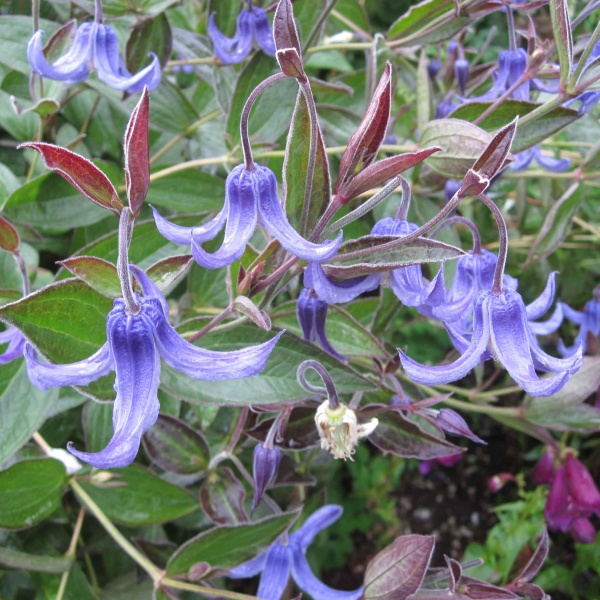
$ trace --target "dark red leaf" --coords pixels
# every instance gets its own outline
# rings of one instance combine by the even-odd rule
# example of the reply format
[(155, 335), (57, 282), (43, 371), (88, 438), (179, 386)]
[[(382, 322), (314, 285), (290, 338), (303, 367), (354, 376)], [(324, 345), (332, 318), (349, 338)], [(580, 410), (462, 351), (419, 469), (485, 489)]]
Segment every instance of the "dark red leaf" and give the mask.
[(363, 118), (357, 130), (351, 138), (341, 159), (335, 193), (344, 188), (355, 174), (356, 170), (365, 168), (374, 160), (386, 134), (390, 115), (391, 95), (391, 64), (388, 62)]
[(430, 147), (416, 152), (408, 153), (384, 159), (370, 165), (355, 176), (351, 178), (347, 184), (342, 186), (338, 189), (337, 194), (342, 202), (344, 203), (368, 190), (378, 186), (384, 182), (412, 167), (426, 159), (432, 154), (443, 149), (439, 147)]
[(145, 86), (140, 99), (133, 111), (126, 129), (124, 145), (125, 157), (125, 178), (127, 195), (130, 208), (134, 216), (138, 216), (148, 191), (150, 174), (149, 159), (148, 125), (149, 115), (149, 93)]
[(276, 54), (276, 58), (283, 73), (289, 77), (292, 77), (299, 80), (304, 83), (308, 80), (304, 71), (302, 60), (297, 51), (293, 48), (287, 48), (282, 50), (278, 50)]
[(231, 470), (225, 467), (220, 467), (213, 471), (210, 471), (207, 478), (203, 483), (200, 490), (200, 502), (207, 517), (217, 525), (235, 525), (249, 521), (244, 505), (245, 491), (243, 486)]
[(93, 202), (102, 207), (110, 210), (119, 215), (123, 205), (116, 190), (106, 175), (90, 161), (82, 156), (62, 147), (42, 142), (27, 142), (19, 145), (18, 148), (31, 148), (39, 152), (44, 159), (47, 168), (58, 173), (81, 193)]
[(290, 48), (294, 48), (300, 57), (302, 52), (297, 28), (294, 19), (293, 9), (291, 0), (280, 0), (274, 16), (273, 27), (274, 40), (277, 51)]

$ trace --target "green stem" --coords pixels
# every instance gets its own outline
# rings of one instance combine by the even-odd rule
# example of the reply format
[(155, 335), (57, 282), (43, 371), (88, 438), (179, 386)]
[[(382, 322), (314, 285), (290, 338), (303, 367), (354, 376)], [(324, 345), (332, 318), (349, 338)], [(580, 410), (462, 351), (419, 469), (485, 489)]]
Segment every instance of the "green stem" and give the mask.
[(105, 514), (102, 510), (86, 492), (76, 479), (74, 478), (69, 481), (71, 487), (81, 502), (88, 511), (93, 514), (113, 540), (121, 547), (123, 551), (131, 557), (139, 566), (145, 570), (155, 583), (160, 582), (163, 572), (127, 540)]
[(519, 119), (519, 127), (523, 127), (524, 125), (536, 120), (541, 117), (552, 111), (553, 109), (558, 107), (571, 98), (571, 95), (567, 93), (559, 93), (559, 94), (547, 102), (536, 108), (536, 109)]
[(576, 86), (585, 67), (585, 64), (592, 51), (600, 39), (600, 21), (596, 27), (587, 45), (580, 56), (577, 66), (567, 81), (567, 87)]
[(81, 506), (79, 513), (74, 529), (70, 544), (65, 557), (69, 558), (71, 562), (69, 568), (63, 572), (55, 600), (62, 600), (64, 595), (70, 574), (72, 563), (75, 557), (78, 540), (80, 535), (85, 514), (85, 508)]

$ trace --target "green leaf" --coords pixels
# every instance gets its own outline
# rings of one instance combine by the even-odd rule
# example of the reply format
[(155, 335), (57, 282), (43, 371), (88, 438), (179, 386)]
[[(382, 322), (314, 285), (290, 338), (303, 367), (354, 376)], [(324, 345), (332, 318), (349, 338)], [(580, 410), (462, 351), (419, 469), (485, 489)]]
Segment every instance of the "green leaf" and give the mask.
[(583, 193), (584, 187), (579, 185), (579, 182), (574, 182), (560, 199), (553, 204), (548, 212), (540, 229), (530, 248), (525, 267), (545, 258), (557, 249), (564, 240), (570, 230), (572, 223), (572, 219), (583, 200)]
[(135, 464), (111, 472), (114, 478), (105, 484), (97, 485), (83, 481), (79, 482), (85, 491), (112, 521), (130, 526), (140, 526), (167, 522), (192, 513), (199, 510), (199, 504), (191, 494), (179, 487), (167, 482), (152, 474), (141, 466)]
[(492, 140), (491, 135), (476, 125), (458, 118), (447, 118), (430, 121), (422, 130), (419, 143), (422, 147), (431, 146), (441, 146), (445, 153), (437, 153), (432, 155), (425, 161), (431, 168), (445, 177), (461, 179), (473, 165), (475, 161), (483, 152)]
[(170, 25), (167, 17), (165, 13), (161, 13), (153, 18), (140, 20), (133, 28), (126, 46), (126, 61), (127, 69), (132, 73), (137, 73), (148, 65), (151, 59), (148, 53), (152, 52), (156, 54), (159, 60), (161, 67), (164, 68), (171, 55), (172, 49), (172, 34)]
[(286, 147), (286, 157), (283, 174), (284, 186), (284, 204), (288, 218), (293, 227), (305, 238), (314, 228), (330, 199), (331, 187), (328, 162), (320, 127), (317, 127), (316, 158), (314, 166), (310, 174), (312, 178), (312, 192), (309, 198), (305, 202), (305, 191), (307, 182), (311, 139), (311, 126), (309, 113), (304, 95), (299, 90)]
[(254, 557), (265, 550), (286, 530), (298, 516), (298, 512), (294, 511), (266, 518), (256, 522), (232, 527), (218, 527), (202, 533), (181, 546), (171, 559), (167, 567), (167, 575), (172, 576), (187, 573), (196, 563), (205, 562), (214, 568), (219, 567), (225, 569), (229, 569)]
[(53, 459), (36, 459), (19, 462), (0, 474), (0, 527), (11, 528), (19, 528), (30, 527), (50, 515), (60, 506), (61, 494), (61, 489), (65, 481), (66, 474), (65, 469), (61, 462)]
[[(421, 31), (423, 36), (429, 31), (428, 28), (433, 20), (442, 16), (455, 10), (455, 0), (426, 0), (411, 7), (409, 11), (403, 15), (392, 24), (388, 32), (387, 38), (392, 39), (399, 38), (404, 39), (410, 37), (412, 44), (421, 38), (416, 35)], [(441, 24), (447, 24), (448, 19), (445, 19)]]
[(2, 207), (10, 195), (20, 187), (19, 179), (16, 176), (8, 167), (0, 162), (0, 207)]
[[(562, 107), (557, 107), (537, 119), (523, 124), (519, 123), (511, 149), (511, 153), (517, 153), (543, 141), (560, 131), (579, 118), (578, 111)], [(507, 99), (490, 114), (483, 119), (478, 126), (489, 132), (494, 132), (513, 120), (518, 115), (523, 117), (537, 108), (542, 104), (519, 100)], [(491, 106), (491, 102), (469, 102), (460, 106), (451, 113), (451, 117), (471, 122), (476, 119)]]
[(463, 250), (439, 241), (425, 238), (419, 238), (408, 243), (400, 245), (393, 245), (399, 238), (395, 236), (373, 236), (369, 235), (346, 243), (340, 248), (340, 252), (326, 264), (322, 266), (329, 277), (344, 279), (380, 272), (384, 272), (411, 265), (433, 262), (437, 262), (457, 258), (464, 254)]
[(204, 269), (194, 262), (191, 267), (188, 279), (188, 293), (190, 294), (191, 306), (200, 308), (205, 307), (212, 307), (225, 308), (229, 303), (229, 296), (227, 292), (226, 280), (227, 276), (225, 269)]
[[(0, 317), (19, 328), (52, 363), (71, 363), (88, 357), (97, 351), (106, 341), (106, 320), (108, 312), (112, 309), (112, 301), (98, 293), (83, 282), (72, 279), (52, 284), (18, 301), (0, 308)], [(115, 397), (110, 377), (104, 377), (84, 388), (101, 398), (108, 399)]]
[(431, 93), (431, 81), (428, 72), (428, 64), (429, 60), (423, 48), (420, 54), (417, 72), (417, 124), (419, 131), (423, 131), (426, 125), (430, 121), (432, 112)]
[(225, 193), (223, 179), (202, 171), (189, 169), (156, 179), (151, 178), (151, 182), (146, 201), (149, 204), (159, 207), (164, 207), (174, 211), (199, 213), (205, 211), (212, 211), (217, 212), (223, 208)]
[(58, 398), (58, 390), (41, 391), (30, 382), (24, 360), (16, 360), (7, 364), (0, 366), (0, 465), (30, 439), (32, 434), (43, 424), (46, 417), (55, 405)]
[(568, 0), (549, 0), (550, 13), (553, 33), (560, 66), (560, 81), (562, 85), (566, 84), (572, 71), (573, 63), (573, 46), (572, 31), (570, 22)]
[(152, 93), (151, 126), (160, 128), (167, 132), (179, 134), (185, 134), (187, 127), (199, 119), (199, 115), (196, 109), (185, 95), (180, 89), (164, 78), (159, 87)]
[(13, 569), (21, 569), (31, 571), (61, 574), (69, 569), (73, 561), (65, 556), (46, 556), (30, 554), (7, 548), (0, 547), (0, 564)]
[(117, 298), (122, 296), (120, 283), (115, 265), (97, 257), (87, 256), (79, 256), (66, 259), (58, 263), (64, 267), (71, 273), (99, 293), (109, 298)]
[[(250, 136), (255, 140), (270, 142), (274, 142), (289, 128), (290, 116), (293, 110), (297, 87), (295, 80), (287, 79), (276, 83), (263, 91), (252, 110), (249, 125)], [(257, 52), (243, 69), (236, 83), (227, 122), (226, 131), (230, 147), (234, 147), (240, 144), (240, 119), (243, 107), (248, 97), (257, 85), (278, 70), (274, 59), (261, 52)]]
[(106, 210), (90, 202), (60, 176), (52, 173), (48, 173), (40, 176), (25, 184), (11, 194), (4, 207), (5, 214), (15, 221), (43, 230), (64, 231), (69, 229), (93, 224), (107, 217)]
[[(327, 337), (335, 349), (341, 354), (347, 356), (374, 356), (385, 357), (387, 353), (378, 340), (345, 310), (334, 305), (329, 305), (326, 326)], [(297, 319), (294, 305), (287, 304), (277, 308), (283, 311), (288, 310), (280, 314), (271, 315), (273, 323), (302, 337), (302, 331)]]
[(249, 521), (244, 504), (245, 498), (245, 491), (243, 486), (231, 469), (220, 465), (217, 469), (211, 470), (201, 486), (199, 496), (203, 511), (212, 522), (218, 525), (233, 525)]
[[(320, 361), (330, 373), (339, 393), (352, 393), (358, 390), (371, 390), (374, 386), (352, 369), (314, 346), (290, 333), (286, 333), (279, 340), (269, 357), (266, 367), (259, 375), (243, 379), (224, 381), (204, 381), (200, 384), (195, 380), (163, 364), (161, 376), (161, 386), (168, 394), (194, 404), (212, 403), (241, 405), (256, 404), (276, 404), (306, 398), (306, 393), (298, 384), (296, 378), (296, 370), (300, 363), (309, 358), (314, 358)], [(227, 351), (262, 343), (272, 338), (276, 331), (265, 332), (252, 324), (243, 324), (233, 329), (222, 331), (214, 331), (201, 338), (199, 345), (209, 350)]]
[(112, 420), (113, 412), (113, 403), (101, 403), (90, 400), (85, 405), (83, 409), (82, 418), (83, 427), (85, 436), (86, 448), (87, 452), (99, 452), (107, 446), (113, 434), (113, 424)]

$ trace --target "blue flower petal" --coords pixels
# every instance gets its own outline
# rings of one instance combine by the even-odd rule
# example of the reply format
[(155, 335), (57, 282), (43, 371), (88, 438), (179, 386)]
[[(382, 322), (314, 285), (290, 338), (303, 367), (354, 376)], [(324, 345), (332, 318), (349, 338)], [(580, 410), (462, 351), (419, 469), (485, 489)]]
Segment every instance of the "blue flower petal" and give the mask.
[(210, 15), (208, 23), (207, 32), (213, 43), (214, 50), (216, 55), (222, 63), (226, 65), (238, 63), (244, 60), (249, 54), (252, 48), (253, 22), (253, 18), (250, 12), (246, 9), (242, 9), (237, 17), (236, 26), (236, 32), (234, 38), (229, 38), (220, 32), (215, 23), (214, 18), (214, 12)]
[(109, 318), (107, 329), (111, 352), (114, 359), (116, 374), (115, 389), (117, 393), (113, 411), (113, 422), (114, 434), (105, 449), (95, 453), (82, 452), (75, 449), (70, 442), (68, 450), (78, 458), (98, 468), (106, 469), (124, 467), (133, 461), (138, 451), (142, 435), (156, 422), (160, 406), (157, 395), (160, 371), (160, 358), (154, 342), (153, 327), (143, 315), (148, 311), (148, 302), (143, 302), (141, 312), (137, 315), (126, 314), (123, 300), (117, 300)]
[(4, 353), (0, 354), (0, 364), (6, 364), (14, 360), (23, 356), (26, 340), (20, 331), (14, 327), (10, 327), (5, 333), (9, 334), (10, 337), (3, 336), (2, 340), (0, 340), (0, 343), (4, 343), (8, 342), (8, 346)]
[[(154, 325), (156, 344), (162, 358), (173, 368), (184, 373), (193, 378), (205, 380), (223, 380), (248, 377), (259, 373), (265, 366), (270, 353), (283, 332), (279, 333), (270, 340), (262, 344), (233, 351), (222, 352), (207, 350), (190, 343), (183, 339), (168, 322), (159, 302), (152, 311), (148, 311), (146, 318), (151, 319)], [(147, 303), (159, 301), (151, 298)]]
[(276, 542), (269, 550), (265, 567), (261, 577), (257, 595), (262, 600), (281, 600), (288, 583), (291, 567), (291, 554), (289, 546), (284, 546)]
[(259, 212), (262, 223), (272, 236), (276, 238), (285, 249), (299, 258), (309, 261), (323, 261), (333, 257), (337, 252), (342, 241), (343, 235), (341, 230), (336, 239), (319, 244), (308, 241), (296, 232), (290, 224), (282, 207), (277, 191), (277, 181), (273, 172), (268, 168), (256, 165), (255, 170), (251, 172), (255, 183)]
[(53, 387), (76, 385), (86, 385), (107, 374), (113, 369), (113, 360), (108, 342), (104, 344), (96, 353), (84, 360), (68, 364), (55, 364), (40, 362), (31, 344), (26, 343), (24, 354), (26, 361), (29, 378), (36, 386), (43, 390)]
[(276, 49), (273, 36), (272, 28), (267, 15), (266, 11), (258, 7), (253, 7), (252, 11), (254, 19), (253, 24), (255, 38), (259, 46), (265, 54), (272, 56), (276, 55)]
[(30, 40), (27, 51), (29, 63), (33, 71), (39, 75), (46, 78), (61, 81), (84, 81), (89, 75), (88, 65), (91, 58), (93, 42), (93, 23), (84, 23), (77, 30), (72, 44), (67, 52), (51, 65), (48, 64), (43, 53), (42, 42), (43, 31), (37, 31)]
[(365, 276), (351, 278), (340, 282), (333, 281), (326, 275), (320, 263), (316, 262), (311, 262), (306, 269), (304, 276), (304, 280), (305, 286), (314, 289), (320, 299), (328, 304), (332, 304), (348, 302), (353, 300), (363, 293), (369, 291), (376, 289), (379, 285), (381, 280), (381, 274), (373, 274)]
[(338, 505), (326, 505), (316, 511), (305, 521), (301, 527), (290, 536), (290, 544), (293, 540), (298, 543), (304, 553), (319, 532), (328, 527), (339, 519), (343, 512), (343, 508)]
[(550, 274), (544, 290), (540, 296), (526, 307), (527, 320), (533, 321), (542, 317), (549, 309), (554, 299), (556, 286), (555, 283), (556, 271)]
[(256, 557), (229, 570), (227, 576), (233, 579), (248, 578), (253, 577), (265, 569), (269, 551), (266, 551)]
[(561, 325), (564, 318), (561, 302), (558, 302), (552, 315), (548, 320), (541, 322), (537, 322), (529, 321), (529, 327), (531, 332), (535, 335), (548, 335), (555, 332)]

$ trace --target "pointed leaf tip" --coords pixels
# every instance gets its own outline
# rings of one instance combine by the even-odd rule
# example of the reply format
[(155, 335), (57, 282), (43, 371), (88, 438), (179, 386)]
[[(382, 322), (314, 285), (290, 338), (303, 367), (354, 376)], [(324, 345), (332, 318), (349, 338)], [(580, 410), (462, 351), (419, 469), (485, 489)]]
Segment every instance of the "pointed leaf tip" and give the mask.
[(140, 99), (133, 111), (126, 129), (124, 146), (125, 156), (125, 172), (126, 190), (130, 208), (135, 216), (138, 216), (148, 191), (150, 174), (148, 130), (149, 126), (149, 97), (148, 88), (145, 86)]
[(273, 24), (273, 32), (276, 49), (278, 51), (290, 48), (295, 49), (299, 56), (302, 57), (302, 50), (294, 17), (293, 9), (291, 0), (280, 0), (275, 13)]
[(119, 215), (123, 207), (122, 203), (115, 188), (106, 175), (89, 160), (78, 154), (67, 149), (52, 144), (41, 142), (26, 142), (19, 145), (18, 148), (32, 148), (41, 154), (45, 162), (47, 168), (58, 173), (82, 194), (99, 206), (106, 208)]
[(18, 232), (16, 230), (7, 220), (0, 216), (0, 248), (6, 251), (13, 253), (18, 251), (20, 240)]

